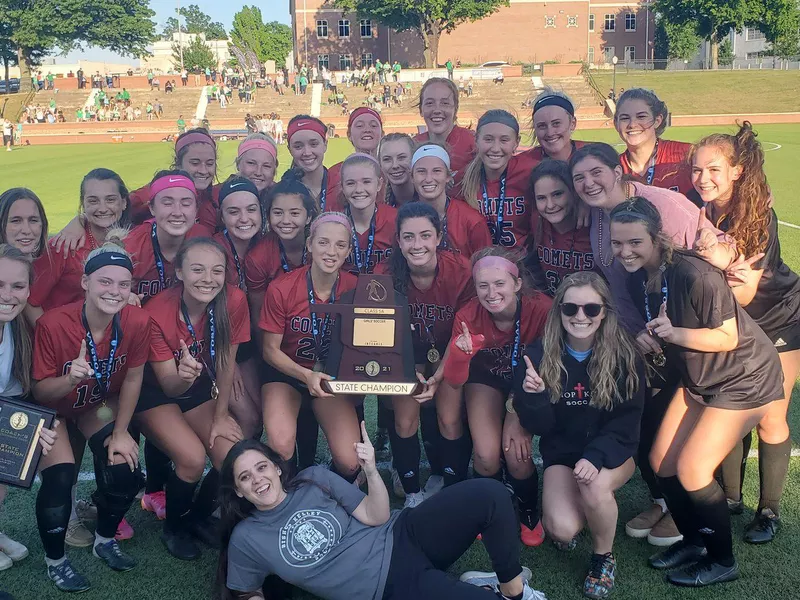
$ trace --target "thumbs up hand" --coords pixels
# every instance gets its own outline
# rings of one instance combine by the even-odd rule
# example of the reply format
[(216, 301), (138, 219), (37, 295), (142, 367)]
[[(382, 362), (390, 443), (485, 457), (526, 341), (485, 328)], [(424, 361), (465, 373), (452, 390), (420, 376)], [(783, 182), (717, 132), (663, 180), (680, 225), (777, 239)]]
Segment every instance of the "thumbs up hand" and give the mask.
[(675, 330), (667, 314), (666, 303), (662, 303), (657, 317), (646, 324), (646, 328), (654, 335), (667, 342), (673, 342), (675, 337)]
[(523, 390), (528, 393), (540, 393), (544, 391), (545, 385), (543, 381), (535, 369), (530, 359), (527, 355), (523, 356), (526, 366), (525, 377), (523, 383)]
[(184, 340), (180, 340), (180, 347), (181, 355), (178, 367), (178, 374), (180, 378), (192, 384), (202, 372), (202, 363), (196, 360), (191, 354)]
[(84, 338), (81, 343), (79, 354), (71, 363), (68, 375), (69, 380), (72, 386), (76, 386), (83, 381), (94, 376), (94, 371), (85, 358), (87, 350), (86, 340)]

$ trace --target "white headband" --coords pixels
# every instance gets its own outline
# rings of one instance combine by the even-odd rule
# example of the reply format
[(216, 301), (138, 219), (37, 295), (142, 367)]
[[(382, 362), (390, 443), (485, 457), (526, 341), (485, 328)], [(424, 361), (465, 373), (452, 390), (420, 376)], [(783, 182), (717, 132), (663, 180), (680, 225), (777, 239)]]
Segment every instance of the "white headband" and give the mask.
[(436, 157), (443, 161), (449, 171), (451, 168), (450, 157), (445, 149), (440, 146), (433, 144), (428, 144), (420, 147), (416, 150), (412, 158), (412, 168), (418, 160), (427, 157)]

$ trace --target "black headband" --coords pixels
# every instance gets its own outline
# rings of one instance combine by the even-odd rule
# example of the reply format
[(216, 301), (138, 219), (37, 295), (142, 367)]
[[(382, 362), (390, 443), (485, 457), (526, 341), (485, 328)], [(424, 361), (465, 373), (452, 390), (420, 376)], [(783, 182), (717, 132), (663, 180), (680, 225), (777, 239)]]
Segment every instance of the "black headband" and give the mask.
[(243, 177), (236, 177), (238, 178), (225, 183), (220, 190), (218, 200), (220, 206), (227, 196), (233, 193), (244, 191), (252, 193), (258, 200), (259, 194), (257, 187), (250, 180)]
[(535, 102), (533, 109), (533, 114), (535, 114), (537, 110), (549, 106), (558, 106), (564, 109), (572, 116), (574, 116), (574, 105), (567, 99), (558, 95), (548, 95)]
[(479, 119), (476, 130), (484, 126), (493, 123), (499, 123), (507, 126), (514, 130), (517, 135), (519, 135), (519, 124), (516, 118), (508, 112), (496, 110), (490, 113), (486, 113)]
[(114, 251), (101, 252), (91, 257), (86, 263), (84, 267), (84, 275), (90, 275), (101, 268), (107, 266), (120, 266), (132, 272), (133, 268), (131, 260), (124, 252)]

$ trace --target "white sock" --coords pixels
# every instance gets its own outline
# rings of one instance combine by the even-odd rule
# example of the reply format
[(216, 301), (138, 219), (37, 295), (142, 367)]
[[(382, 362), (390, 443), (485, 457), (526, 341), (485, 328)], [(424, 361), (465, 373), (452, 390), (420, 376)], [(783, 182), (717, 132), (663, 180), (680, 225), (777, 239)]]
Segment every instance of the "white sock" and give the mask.
[(63, 563), (66, 559), (66, 554), (59, 559), (51, 559), (46, 556), (45, 555), (44, 561), (45, 559), (46, 566), (50, 567), (51, 566), (55, 567)]
[(96, 546), (105, 544), (113, 540), (115, 538), (108, 538), (101, 536), (97, 533), (95, 533), (95, 540), (93, 546)]
[(70, 521), (77, 520), (79, 518), (76, 511), (76, 502), (77, 488), (77, 484), (74, 484), (71, 489), (71, 506)]
[(658, 499), (654, 499), (653, 502), (661, 507), (662, 511), (662, 513), (664, 513), (668, 512), (668, 509), (665, 501), (662, 497)]

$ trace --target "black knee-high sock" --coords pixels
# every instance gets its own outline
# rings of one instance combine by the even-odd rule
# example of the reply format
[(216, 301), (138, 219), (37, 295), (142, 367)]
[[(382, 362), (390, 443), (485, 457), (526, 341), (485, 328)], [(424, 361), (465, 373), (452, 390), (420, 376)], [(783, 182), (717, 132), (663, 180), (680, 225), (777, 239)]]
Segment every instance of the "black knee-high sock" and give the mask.
[(71, 509), (71, 491), (75, 468), (74, 464), (56, 464), (41, 471), (40, 475), (42, 482), (36, 501), (36, 513), (37, 525), (47, 558), (58, 560), (64, 556), (64, 545)]
[(779, 515), (780, 503), (788, 470), (791, 452), (791, 439), (787, 438), (784, 442), (772, 445), (759, 439), (759, 460), (760, 494), (759, 511), (763, 508), (769, 508), (777, 515)]
[(219, 491), (220, 475), (216, 469), (212, 468), (205, 476), (198, 490), (191, 509), (192, 519), (201, 520), (209, 516), (216, 509)]
[(444, 485), (448, 486), (466, 479), (469, 461), (469, 440), (463, 435), (459, 438), (453, 441), (442, 437), (441, 444), (441, 451)]
[(149, 494), (164, 491), (169, 475), (171, 471), (170, 458), (154, 445), (149, 439), (145, 441), (144, 453), (146, 473), (146, 479), (145, 492)]
[(741, 500), (742, 496), (742, 487), (745, 473), (747, 457), (752, 439), (752, 432), (748, 432), (744, 439), (739, 441), (723, 461), (719, 469), (718, 475), (725, 494), (728, 499), (737, 502)]
[(296, 441), (296, 457), (298, 470), (302, 470), (313, 465), (315, 463), (319, 431), (319, 426), (312, 408), (303, 406), (298, 415)]
[[(419, 466), (421, 453), (419, 439), (416, 434), (406, 438), (405, 439), (396, 434), (390, 436), (392, 447), (393, 462), (399, 474), (405, 494), (416, 493), (420, 491), (420, 487)], [(392, 426), (389, 431), (391, 432), (395, 431), (394, 426)]]
[(420, 412), (420, 426), (425, 453), (428, 459), (431, 471), (431, 475), (442, 475), (441, 444), (442, 437), (439, 428), (437, 415), (435, 407), (429, 408), (423, 407)]
[(699, 531), (702, 537), (711, 559), (726, 566), (731, 566), (734, 562), (732, 546), (732, 538), (730, 522), (730, 514), (724, 492), (716, 481), (712, 480), (710, 484), (699, 490), (686, 492), (692, 503)]
[(394, 411), (384, 405), (382, 402), (378, 401), (377, 414), (377, 428), (390, 429), (394, 427)]
[(164, 525), (165, 530), (173, 532), (180, 531), (191, 509), (194, 493), (199, 482), (188, 482), (180, 479), (173, 470), (169, 476), (166, 487), (166, 506), (167, 514)]
[(679, 531), (684, 537), (684, 542), (698, 546), (703, 546), (703, 540), (700, 536), (694, 514), (694, 505), (676, 475), (670, 477), (658, 477), (660, 488), (664, 494), (666, 502), (675, 523)]
[(539, 520), (538, 511), (538, 473), (535, 468), (533, 473), (529, 478), (522, 480), (518, 480), (507, 473), (507, 479), (514, 492), (515, 497), (521, 522), (530, 529), (534, 528)]
[(356, 413), (359, 423), (365, 420), (365, 411), (364, 404), (363, 402), (355, 406), (355, 409)]
[(473, 478), (478, 479), (493, 479), (503, 484), (503, 472), (502, 468), (493, 474), (485, 475), (479, 473), (473, 469)]

